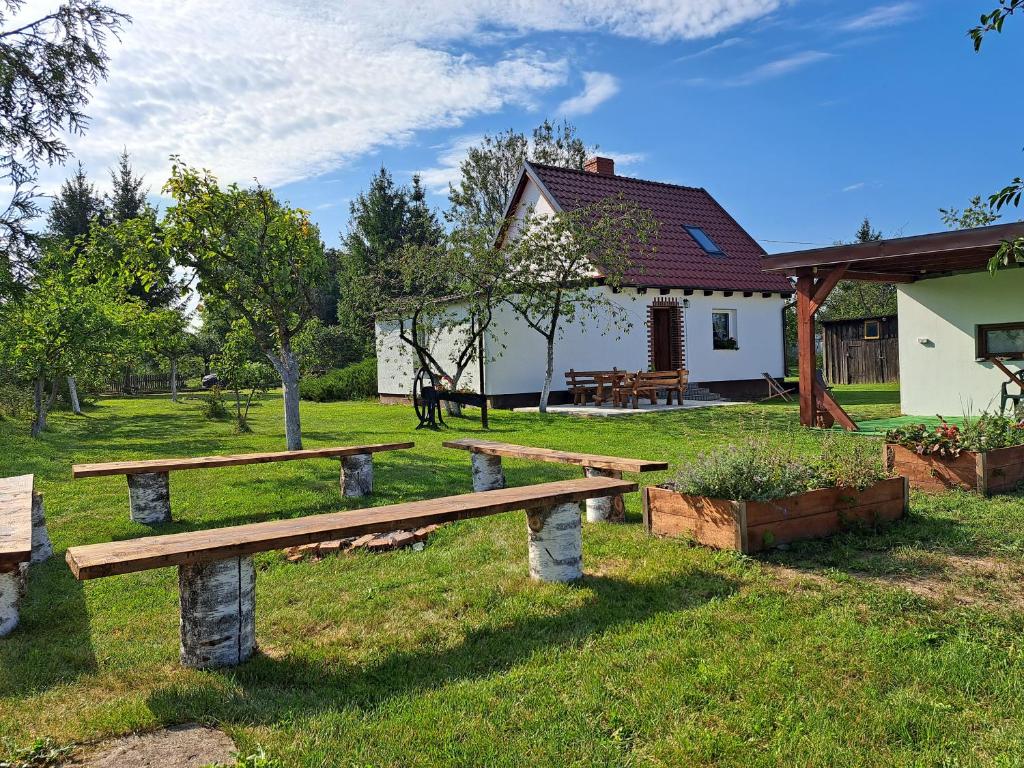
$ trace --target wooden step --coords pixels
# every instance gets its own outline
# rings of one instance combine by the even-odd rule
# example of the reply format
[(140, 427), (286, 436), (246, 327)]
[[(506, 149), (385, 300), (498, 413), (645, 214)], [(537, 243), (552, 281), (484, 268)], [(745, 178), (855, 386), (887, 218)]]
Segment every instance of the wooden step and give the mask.
[(420, 527), (517, 510), (530, 509), (637, 491), (637, 484), (613, 478), (593, 477), (483, 492), (291, 519), (75, 547), (68, 549), (67, 561), (76, 578), (83, 580), (170, 566), (194, 564), (334, 539)]
[(517, 445), (471, 438), (443, 442), (444, 447), (465, 450), (475, 453), (497, 456), (535, 460), (554, 463), (561, 463), (621, 472), (644, 472), (664, 470), (668, 468), (668, 462), (635, 459), (571, 452)]
[(414, 442), (395, 443), (306, 449), (293, 451), (185, 458), (175, 458), (73, 465), (72, 477), (76, 479), (102, 476), (169, 472), (179, 470), (200, 469), (318, 458), (333, 458), (414, 448)]

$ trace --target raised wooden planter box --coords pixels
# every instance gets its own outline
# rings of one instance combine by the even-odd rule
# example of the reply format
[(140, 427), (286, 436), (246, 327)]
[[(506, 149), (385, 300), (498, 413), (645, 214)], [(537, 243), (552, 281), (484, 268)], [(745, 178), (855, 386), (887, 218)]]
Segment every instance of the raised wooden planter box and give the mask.
[(976, 491), (985, 495), (1015, 491), (1024, 481), (1024, 446), (1017, 446), (980, 453), (964, 451), (956, 459), (946, 459), (928, 455), (919, 455), (914, 450), (895, 444), (886, 444), (884, 448), (886, 465), (892, 471), (907, 478), (913, 488), (928, 492), (940, 492), (956, 488)]
[(666, 488), (646, 487), (643, 494), (644, 523), (650, 533), (660, 536), (691, 539), (704, 545), (747, 553), (754, 553), (797, 540), (823, 538), (840, 532), (853, 523), (875, 524), (904, 517), (908, 507), (909, 489), (904, 477), (885, 480), (862, 491), (844, 488), (825, 488), (767, 502), (746, 502), (690, 496)]

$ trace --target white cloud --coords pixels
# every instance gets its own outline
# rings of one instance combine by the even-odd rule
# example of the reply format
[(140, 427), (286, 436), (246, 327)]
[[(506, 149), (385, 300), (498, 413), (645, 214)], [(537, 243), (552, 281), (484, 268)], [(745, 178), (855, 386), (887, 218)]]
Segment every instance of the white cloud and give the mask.
[(745, 73), (728, 80), (726, 84), (734, 86), (745, 86), (780, 77), (806, 67), (812, 64), (831, 58), (833, 54), (817, 51), (804, 51), (763, 64)]
[(619, 85), (617, 79), (612, 75), (608, 73), (590, 71), (582, 73), (584, 80), (584, 87), (582, 92), (562, 102), (556, 110), (559, 114), (568, 115), (588, 114), (592, 112), (601, 104), (619, 92)]
[(697, 51), (677, 58), (675, 62), (681, 62), (705, 57), (720, 50), (731, 48), (744, 42), (744, 39), (739, 37), (733, 37), (724, 39), (720, 42)]
[[(255, 177), (274, 186), (327, 172), (379, 147), (409, 142), (420, 130), (457, 127), (473, 116), (536, 103), (545, 93), (568, 82), (570, 67), (564, 58), (527, 46), (529, 33), (547, 31), (590, 33), (597, 31), (657, 41), (706, 38), (776, 10), (784, 0), (650, 0), (630, 5), (617, 0), (485, 0), (457, 4), (447, 0), (261, 0), (124, 0), (117, 6), (135, 18), (113, 46), (109, 80), (99, 85), (86, 112), (94, 118), (85, 136), (72, 138), (71, 147), (96, 179), (125, 146), (156, 191), (167, 174), (169, 154), (178, 153), (189, 163), (211, 168), (222, 181), (247, 181)], [(568, 104), (583, 112), (614, 93), (614, 78), (604, 73), (588, 73), (584, 93)], [(41, 179), (49, 185), (65, 175), (58, 168)], [(26, 13), (49, 4), (43, 0), (33, 0)]]
[(913, 2), (900, 2), (893, 4), (876, 6), (857, 16), (849, 19), (840, 25), (840, 28), (849, 31), (863, 31), (898, 24), (909, 20), (917, 8)]
[(469, 148), (479, 143), (483, 137), (475, 135), (459, 136), (448, 144), (442, 147), (437, 156), (437, 165), (433, 167), (422, 169), (418, 172), (425, 188), (436, 194), (447, 195), (449, 188), (449, 183), (457, 181), (460, 176), (460, 165)]
[(866, 182), (858, 182), (849, 185), (842, 188), (842, 192), (846, 193), (861, 190), (866, 186)]

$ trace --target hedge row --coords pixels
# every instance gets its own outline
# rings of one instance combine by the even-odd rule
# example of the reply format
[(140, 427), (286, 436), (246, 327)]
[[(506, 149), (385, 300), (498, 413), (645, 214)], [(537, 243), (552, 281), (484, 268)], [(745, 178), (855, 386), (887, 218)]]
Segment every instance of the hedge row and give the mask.
[(320, 376), (310, 376), (300, 381), (300, 399), (322, 402), (367, 399), (377, 396), (377, 360), (371, 357), (343, 368), (331, 370)]

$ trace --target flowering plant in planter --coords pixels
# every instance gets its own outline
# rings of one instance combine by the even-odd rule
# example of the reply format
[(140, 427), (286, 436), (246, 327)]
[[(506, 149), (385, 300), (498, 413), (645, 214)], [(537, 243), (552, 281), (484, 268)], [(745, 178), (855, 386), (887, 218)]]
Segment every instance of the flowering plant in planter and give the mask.
[(932, 429), (923, 424), (911, 425), (890, 430), (886, 433), (886, 442), (907, 448), (922, 456), (931, 456), (948, 459), (957, 459), (965, 450), (980, 453), (1004, 448), (1024, 445), (1024, 419), (1017, 415), (1010, 417), (997, 414), (983, 413), (976, 418), (965, 419), (961, 427), (950, 424), (940, 417), (942, 423)]

